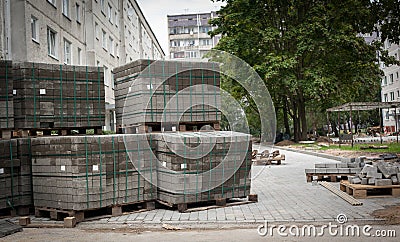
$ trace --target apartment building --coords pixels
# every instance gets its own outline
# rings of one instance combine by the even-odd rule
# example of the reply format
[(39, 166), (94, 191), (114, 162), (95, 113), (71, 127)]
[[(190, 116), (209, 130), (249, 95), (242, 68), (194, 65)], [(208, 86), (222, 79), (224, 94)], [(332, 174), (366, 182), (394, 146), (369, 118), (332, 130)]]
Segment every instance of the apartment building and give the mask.
[(164, 58), (165, 54), (143, 14), (139, 6), (135, 0), (8, 0), (0, 0), (3, 6), (0, 18), (3, 19), (0, 29), (2, 36), (1, 52), (2, 58), (17, 61), (27, 61), (57, 64), (98, 66), (104, 69), (104, 74), (106, 109), (106, 130), (115, 130), (115, 114), (114, 83), (111, 70), (116, 67), (140, 58), (159, 59)]
[[(384, 74), (381, 85), (382, 85), (381, 98), (382, 102), (400, 102), (400, 66), (396, 65), (386, 66), (381, 62), (380, 67)], [(383, 124), (385, 132), (390, 133), (397, 131), (396, 128), (396, 121), (399, 130), (400, 125), (399, 121), (400, 109), (395, 110), (394, 108), (392, 109), (383, 110)], [(385, 41), (384, 46), (385, 50), (389, 51), (389, 55), (393, 56), (395, 59), (400, 60), (400, 46), (395, 44), (391, 44), (389, 41)]]
[(169, 45), (170, 59), (200, 59), (210, 50), (217, 45), (218, 42), (221, 37), (220, 35), (212, 37), (208, 34), (214, 28), (209, 24), (209, 20), (217, 17), (216, 12), (212, 12), (208, 13), (189, 14), (173, 15), (167, 15), (168, 21)]

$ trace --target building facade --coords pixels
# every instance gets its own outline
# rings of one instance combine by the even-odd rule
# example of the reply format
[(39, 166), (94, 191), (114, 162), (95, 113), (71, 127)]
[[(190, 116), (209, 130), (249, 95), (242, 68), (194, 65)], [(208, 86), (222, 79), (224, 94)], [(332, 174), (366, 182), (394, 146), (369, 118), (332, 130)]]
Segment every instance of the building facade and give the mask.
[(189, 14), (175, 15), (167, 15), (168, 21), (169, 45), (170, 59), (200, 59), (211, 49), (216, 46), (221, 36), (219, 35), (212, 37), (208, 34), (214, 28), (209, 24), (209, 20), (217, 17), (216, 12), (212, 12), (208, 13)]
[[(381, 70), (384, 72), (384, 76), (382, 78), (381, 87), (382, 85), (381, 98), (382, 102), (400, 102), (400, 66), (396, 65), (386, 66), (382, 63), (380, 65)], [(383, 123), (384, 129), (386, 133), (392, 133), (398, 131), (400, 127), (399, 118), (400, 113), (400, 109), (395, 110), (393, 107), (393, 109), (382, 110)], [(393, 56), (396, 60), (400, 60), (400, 49), (399, 45), (393, 44), (392, 45), (389, 41), (385, 41), (384, 46), (385, 50), (389, 51), (389, 55)], [(397, 131), (396, 128), (396, 121), (397, 123)]]
[(57, 64), (98, 66), (104, 68), (104, 74), (106, 110), (106, 130), (115, 130), (115, 115), (114, 84), (111, 70), (116, 67), (140, 58), (159, 59), (164, 58), (164, 53), (152, 30), (135, 0), (4, 0), (0, 0), (2, 5), (2, 11), (0, 19), (4, 19), (0, 28), (1, 38), (2, 58), (19, 62), (30, 61)]

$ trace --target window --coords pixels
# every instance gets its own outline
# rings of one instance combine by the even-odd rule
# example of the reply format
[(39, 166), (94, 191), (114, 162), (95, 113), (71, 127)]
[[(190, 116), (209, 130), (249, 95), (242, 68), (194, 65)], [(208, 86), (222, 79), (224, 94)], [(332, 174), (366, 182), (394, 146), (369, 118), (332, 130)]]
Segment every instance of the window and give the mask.
[(77, 2), (76, 4), (76, 20), (79, 24), (81, 20), (81, 13), (80, 6)]
[(115, 24), (118, 29), (118, 14), (116, 11), (114, 17), (115, 15)]
[(99, 34), (100, 36), (99, 31), (99, 27), (97, 22), (95, 22), (95, 36), (98, 41), (99, 39)]
[(386, 94), (384, 94), (384, 102), (388, 102), (388, 95)]
[(393, 79), (394, 75), (392, 74), (390, 74), (390, 83), (393, 83), (394, 77)]
[(104, 13), (105, 7), (105, 0), (100, 0), (101, 8), (103, 13)]
[(46, 0), (53, 5), (55, 8), (56, 6), (56, 0)]
[(108, 48), (111, 55), (114, 56), (114, 45), (113, 38), (111, 37), (109, 37), (109, 47)]
[(206, 46), (210, 45), (211, 42), (210, 39), (203, 39), (202, 43), (203, 42), (202, 44)]
[(399, 99), (400, 95), (400, 90), (397, 90), (397, 96)]
[(115, 53), (118, 58), (119, 56), (119, 51), (118, 46), (119, 48), (118, 43), (116, 43), (115, 48)]
[(69, 17), (69, 0), (63, 0), (62, 5), (62, 11), (65, 16)]
[(106, 33), (103, 29), (102, 32), (102, 47), (105, 49), (107, 49), (107, 42)]
[(399, 72), (396, 72), (396, 77), (398, 80), (399, 76)]
[(385, 116), (386, 120), (390, 119), (389, 118), (389, 113), (390, 112), (386, 111)]
[(39, 36), (38, 32), (39, 28), (38, 23), (38, 19), (36, 17), (32, 16), (31, 19), (31, 34), (32, 40), (36, 41), (37, 43), (39, 40)]
[(109, 3), (108, 5), (108, 21), (109, 19), (110, 23), (113, 23), (113, 18), (112, 13), (113, 15), (112, 7)]
[(385, 76), (384, 79), (384, 85), (387, 85), (387, 76)]
[(82, 64), (82, 60), (81, 57), (82, 59), (81, 54), (82, 50), (78, 47), (77, 50), (77, 64), (80, 65)]
[(56, 44), (57, 34), (55, 31), (49, 28), (47, 30), (47, 34), (48, 50), (48, 54), (51, 56), (56, 58), (57, 56)]
[(108, 66), (107, 68), (104, 64), (103, 69), (104, 67), (104, 84), (107, 86), (109, 86), (110, 82), (108, 72)]
[(67, 41), (69, 40), (64, 39), (64, 63), (67, 64), (71, 64), (71, 42)]

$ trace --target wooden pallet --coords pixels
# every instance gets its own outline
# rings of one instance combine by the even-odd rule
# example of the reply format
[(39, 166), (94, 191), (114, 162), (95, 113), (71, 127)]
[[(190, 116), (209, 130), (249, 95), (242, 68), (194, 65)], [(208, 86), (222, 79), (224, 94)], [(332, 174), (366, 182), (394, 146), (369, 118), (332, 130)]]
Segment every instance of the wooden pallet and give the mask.
[(10, 207), (5, 208), (1, 209), (0, 210), (0, 218), (3, 217), (14, 217), (18, 215), (20, 215), (21, 216), (30, 214), (30, 209), (31, 211), (32, 206), (26, 205), (22, 205), (20, 206), (16, 206), (12, 208)]
[(4, 221), (0, 221), (0, 238), (10, 235), (17, 232), (20, 232), (24, 229), (20, 226), (15, 224), (10, 221), (6, 220), (2, 220)]
[(325, 181), (321, 181), (323, 182), (318, 182), (319, 184), (320, 185), (324, 187), (347, 202), (351, 204), (353, 206), (360, 206), (364, 204), (353, 197), (352, 197), (346, 193), (340, 190), (335, 186), (332, 185), (332, 184)]
[(331, 174), (323, 173), (306, 173), (306, 176), (307, 182), (312, 182), (313, 180), (314, 182), (314, 177), (318, 177), (315, 180), (317, 181), (326, 181), (335, 182), (343, 180), (347, 180), (349, 175), (350, 176), (355, 175), (355, 173), (329, 173)]
[(350, 184), (349, 181), (341, 181), (340, 185), (340, 189), (348, 194), (353, 196), (355, 198), (362, 198), (381, 197), (385, 197), (389, 196), (394, 197), (400, 197), (400, 185), (381, 186), (367, 185), (354, 184)]
[(102, 133), (102, 127), (85, 127), (83, 128), (52, 128), (30, 129), (23, 129), (17, 130), (12, 132), (12, 137), (19, 138), (27, 137), (46, 136), (58, 136), (77, 135), (83, 135), (88, 134), (88, 130), (94, 130), (93, 134), (97, 135), (101, 135)]
[(247, 200), (241, 200), (246, 197), (228, 199), (224, 198), (218, 199), (202, 202), (184, 203), (176, 204), (172, 204), (158, 200), (156, 201), (160, 204), (167, 207), (175, 209), (176, 208), (179, 212), (184, 213), (203, 211), (215, 208), (217, 208), (235, 206), (241, 205), (258, 202), (258, 197), (256, 194), (252, 194), (247, 197)]
[(195, 122), (173, 123), (150, 123), (148, 122), (144, 124), (139, 124), (127, 127), (121, 128), (123, 127), (117, 127), (118, 133), (139, 134), (157, 132), (171, 132), (182, 131), (180, 132), (189, 131), (202, 131), (212, 130), (220, 131), (220, 126), (219, 122)]
[(85, 220), (90, 217), (109, 216), (119, 216), (123, 214), (123, 212), (144, 211), (155, 210), (155, 201), (141, 201), (143, 202), (138, 202), (126, 204), (122, 204), (110, 206), (102, 208), (91, 209), (83, 210), (68, 210), (52, 208), (44, 207), (35, 207), (35, 217), (45, 217), (49, 218), (53, 220), (62, 220), (66, 217), (76, 217), (77, 222), (81, 222)]

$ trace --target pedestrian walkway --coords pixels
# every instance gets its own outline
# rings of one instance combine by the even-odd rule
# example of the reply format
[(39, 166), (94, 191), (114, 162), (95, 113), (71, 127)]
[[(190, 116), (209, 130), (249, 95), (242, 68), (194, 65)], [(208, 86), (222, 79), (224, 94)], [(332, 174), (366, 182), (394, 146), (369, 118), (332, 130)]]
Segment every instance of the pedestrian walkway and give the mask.
[[(352, 206), (323, 187), (315, 183), (306, 183), (304, 168), (313, 168), (315, 163), (337, 163), (338, 161), (295, 152), (280, 150), (286, 156), (286, 160), (279, 166), (274, 165), (268, 166), (252, 166), (252, 193), (258, 194), (259, 203), (254, 203), (236, 206), (212, 209), (188, 213), (181, 213), (172, 210), (162, 209), (130, 214), (81, 223), (81, 225), (97, 225), (102, 224), (106, 225), (119, 224), (143, 224), (154, 225), (162, 223), (179, 224), (180, 226), (197, 224), (201, 225), (212, 224), (227, 225), (260, 224), (266, 221), (278, 223), (302, 222), (333, 222), (339, 214), (346, 214), (348, 221), (363, 222), (372, 222), (376, 219), (370, 215), (374, 210), (382, 209), (384, 205), (392, 205), (398, 203), (398, 198), (383, 198), (361, 199), (363, 206)], [(255, 149), (263, 150), (267, 147), (256, 147)], [(32, 218), (33, 222), (38, 218)]]

